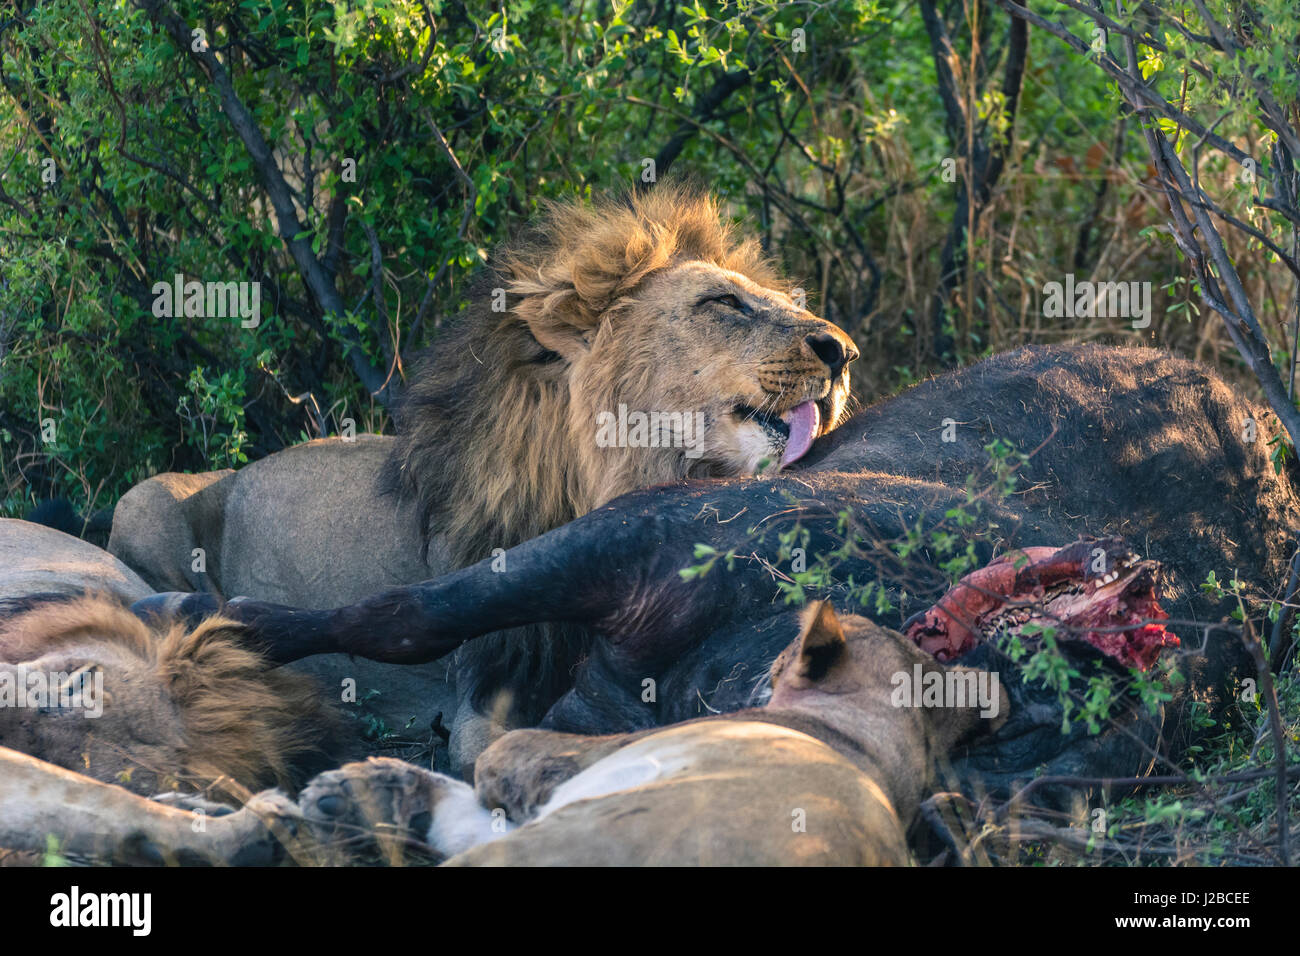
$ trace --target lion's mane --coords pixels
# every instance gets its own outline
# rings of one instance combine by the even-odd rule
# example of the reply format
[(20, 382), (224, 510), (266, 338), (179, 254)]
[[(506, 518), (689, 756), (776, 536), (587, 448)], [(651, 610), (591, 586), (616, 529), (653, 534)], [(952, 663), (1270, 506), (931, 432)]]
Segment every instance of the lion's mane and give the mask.
[[(591, 444), (571, 441), (566, 425), (571, 397), (565, 359), (546, 344), (593, 332), (603, 320), (637, 321), (635, 291), (654, 273), (686, 259), (702, 260), (743, 275), (770, 288), (786, 288), (752, 240), (740, 240), (708, 194), (688, 187), (659, 186), (651, 192), (592, 203), (553, 202), (530, 229), (500, 250), (472, 288), (468, 309), (419, 362), (397, 416), (397, 445), (385, 471), (383, 485), (418, 502), (422, 534), (442, 533), (458, 566), (466, 564), (566, 523), (599, 503), (590, 497), (600, 482), (602, 465)], [(689, 374), (684, 367), (666, 363), (662, 374)], [(644, 481), (615, 490), (619, 494), (642, 486)]]
[(63, 650), (110, 669), (105, 708), (125, 705), (120, 695), (137, 694), (130, 727), (120, 721), (64, 721), (70, 729), (59, 753), (36, 753), (31, 755), (145, 793), (176, 786), (199, 790), (216, 783), (218, 790), (238, 795), (243, 787), (252, 792), (270, 786), (292, 787), (326, 765), (340, 741), (340, 724), (312, 680), (283, 670), (271, 670), (265, 659), (242, 644), (243, 625), (215, 615), (193, 627), (165, 621), (150, 627), (113, 598), (90, 595), (35, 602), (22, 612), (0, 619), (0, 660), (14, 664)]
[[(637, 462), (642, 467), (612, 478), (592, 442), (575, 439), (568, 418), (576, 409), (574, 387), (588, 390), (577, 398), (590, 403), (597, 394), (609, 395), (621, 369), (608, 367), (587, 368), (580, 383), (570, 374), (572, 350), (598, 333), (616, 335), (629, 324), (648, 319), (634, 296), (651, 275), (694, 259), (736, 272), (768, 288), (788, 290), (755, 241), (739, 237), (707, 192), (691, 186), (663, 185), (616, 199), (550, 202), (532, 226), (498, 250), (469, 292), (469, 306), (417, 364), (396, 416), (397, 444), (382, 473), (380, 487), (415, 503), (425, 546), (435, 533), (442, 536), (455, 566), (467, 565), (562, 525), (621, 493), (686, 475), (653, 473), (648, 455)], [(568, 668), (588, 643), (585, 635), (560, 625), (524, 634), (487, 636), (462, 647), (458, 675), (478, 709), (488, 705), (485, 694), (506, 684), (525, 697), (509, 702), (519, 714), (537, 717), (569, 684)], [(655, 375), (691, 375), (683, 357), (673, 356)]]

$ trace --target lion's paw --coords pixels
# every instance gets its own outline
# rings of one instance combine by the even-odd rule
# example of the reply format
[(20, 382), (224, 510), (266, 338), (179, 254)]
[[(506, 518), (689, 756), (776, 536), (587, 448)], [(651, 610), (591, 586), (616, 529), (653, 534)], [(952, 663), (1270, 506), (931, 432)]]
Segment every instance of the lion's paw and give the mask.
[(308, 783), (299, 796), (299, 806), (305, 820), (319, 842), (345, 849), (363, 848), (376, 841), (385, 852), (398, 851), (404, 845), (426, 845), (437, 809), (449, 785), (466, 786), (451, 779), (395, 759), (373, 757), (364, 762), (346, 764), (340, 769), (320, 774)]

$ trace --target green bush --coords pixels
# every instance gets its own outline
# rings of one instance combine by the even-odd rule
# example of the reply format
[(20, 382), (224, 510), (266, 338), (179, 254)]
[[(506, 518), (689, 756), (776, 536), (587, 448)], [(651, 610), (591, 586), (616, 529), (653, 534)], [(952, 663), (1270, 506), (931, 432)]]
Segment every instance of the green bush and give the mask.
[[(65, 495), (83, 508), (103, 507), (150, 473), (234, 466), (354, 420), (359, 428), (386, 429), (386, 404), (418, 348), (429, 346), (462, 305), (467, 281), (494, 245), (510, 237), (545, 198), (644, 187), (650, 160), (656, 177), (689, 175), (708, 186), (810, 292), (812, 306), (847, 329), (864, 348), (855, 370), (859, 399), (880, 397), (942, 365), (1030, 340), (1140, 336), (1125, 329), (1042, 319), (1037, 290), (1066, 271), (1119, 267), (1168, 289), (1147, 339), (1217, 359), (1227, 342), (1212, 322), (1194, 316), (1173, 245), (1140, 229), (1163, 221), (1157, 203), (1141, 190), (1144, 151), (1137, 131), (1118, 127), (1117, 95), (1100, 71), (1052, 37), (1032, 32), (1015, 117), (1002, 88), (1012, 42), (1008, 16), (977, 4), (946, 26), (979, 139), (1006, 144), (1006, 165), (969, 237), (969, 273), (951, 290), (939, 329), (930, 317), (945, 241), (962, 235), (954, 198), (968, 171), (936, 88), (936, 58), (916, 4), (844, 0), (812, 5), (756, 0), (705, 3), (513, 2), (494, 12), (442, 0), (371, 0), (324, 5), (278, 0), (202, 3), (189, 0), (23, 0), (0, 26), (3, 90), (0, 100), (0, 447), (0, 512), (15, 515), (46, 496)], [(155, 284), (184, 281), (260, 283), (260, 322), (155, 313)], [(271, 156), (260, 162), (222, 90), (247, 114)], [(268, 176), (291, 198), (288, 219), (276, 207)], [(954, 354), (942, 355), (936, 338), (951, 333)]]

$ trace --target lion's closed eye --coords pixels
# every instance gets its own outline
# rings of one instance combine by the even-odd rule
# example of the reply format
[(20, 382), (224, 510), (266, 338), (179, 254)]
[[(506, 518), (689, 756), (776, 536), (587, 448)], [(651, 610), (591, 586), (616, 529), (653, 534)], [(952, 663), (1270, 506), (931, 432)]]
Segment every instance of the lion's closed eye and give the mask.
[(696, 306), (712, 303), (716, 303), (724, 306), (747, 314), (752, 311), (751, 307), (742, 301), (739, 297), (732, 293), (724, 293), (726, 294), (713, 295), (705, 297), (698, 302)]

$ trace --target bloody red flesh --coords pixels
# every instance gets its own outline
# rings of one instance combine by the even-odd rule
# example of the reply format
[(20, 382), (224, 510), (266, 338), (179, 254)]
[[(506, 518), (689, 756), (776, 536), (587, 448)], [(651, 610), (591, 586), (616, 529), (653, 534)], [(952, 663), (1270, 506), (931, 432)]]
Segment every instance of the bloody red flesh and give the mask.
[(910, 620), (906, 628), (907, 636), (942, 662), (971, 651), (977, 642), (1001, 634), (1019, 634), (1030, 622), (1054, 629), (1058, 638), (1085, 642), (1122, 665), (1147, 670), (1164, 647), (1177, 647), (1180, 641), (1160, 623), (1169, 616), (1160, 606), (1159, 564), (1130, 554), (1117, 538), (1098, 541), (1080, 541), (1062, 548), (1033, 547), (1002, 555), (988, 565), (961, 578), (930, 610)]

